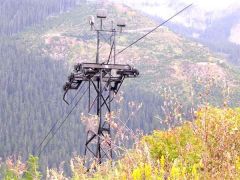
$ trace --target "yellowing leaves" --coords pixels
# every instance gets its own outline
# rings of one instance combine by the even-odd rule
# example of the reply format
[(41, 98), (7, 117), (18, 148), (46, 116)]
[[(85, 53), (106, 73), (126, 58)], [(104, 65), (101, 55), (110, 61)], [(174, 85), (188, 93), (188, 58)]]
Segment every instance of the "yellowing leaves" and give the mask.
[(239, 159), (240, 151), (240, 134), (239, 130), (240, 124), (240, 108), (226, 108), (221, 109), (207, 106), (198, 110), (195, 114), (197, 118), (191, 123), (186, 123), (179, 127), (174, 128), (166, 132), (160, 131), (155, 131), (152, 135), (144, 137), (142, 141), (149, 145), (152, 157), (156, 159), (160, 159), (166, 158), (165, 168), (165, 172), (168, 172), (170, 179), (178, 179), (181, 177), (185, 177), (195, 179), (203, 178), (208, 179), (224, 177), (224, 178), (237, 177), (237, 171), (239, 171), (240, 163)]
[[(104, 179), (108, 180), (117, 179), (144, 180), (149, 180), (153, 179), (160, 180), (165, 179), (169, 180), (182, 179), (192, 179), (196, 180), (201, 179), (239, 179), (240, 175), (240, 134), (239, 130), (240, 126), (240, 108), (233, 109), (224, 107), (223, 109), (208, 106), (200, 109), (195, 114), (196, 119), (192, 122), (185, 122), (182, 126), (171, 129), (167, 131), (154, 131), (153, 134), (143, 137), (141, 142), (137, 143), (133, 150), (126, 150), (125, 156), (114, 162), (107, 162), (100, 165), (95, 165), (93, 170), (87, 171), (83, 165), (83, 161), (80, 157), (76, 157), (71, 160), (70, 165), (72, 173), (71, 179), (75, 180), (82, 179)], [(8, 161), (7, 164), (9, 167), (4, 179), (19, 179), (22, 173), (19, 169), (19, 162), (15, 163)], [(52, 170), (48, 170), (48, 179), (69, 179), (64, 176), (63, 171)], [(28, 172), (34, 172), (33, 176), (40, 176), (35, 168), (30, 168)], [(33, 162), (29, 161), (30, 165), (36, 163), (35, 160)]]

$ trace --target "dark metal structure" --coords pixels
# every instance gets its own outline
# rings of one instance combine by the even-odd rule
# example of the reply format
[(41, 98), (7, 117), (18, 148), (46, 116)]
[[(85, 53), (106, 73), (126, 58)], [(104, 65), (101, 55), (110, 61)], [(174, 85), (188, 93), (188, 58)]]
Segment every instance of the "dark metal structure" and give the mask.
[[(139, 75), (139, 71), (136, 69), (128, 65), (118, 64), (116, 62), (116, 56), (123, 52), (127, 49), (135, 44), (181, 13), (193, 5), (190, 4), (163, 22), (117, 53), (116, 52), (116, 34), (120, 32), (121, 33), (123, 28), (126, 26), (122, 18), (117, 22), (118, 32), (114, 27), (112, 21), (112, 28), (108, 30), (103, 29), (103, 20), (106, 19), (107, 15), (106, 11), (100, 9), (97, 13), (97, 16), (100, 20), (100, 28), (96, 29), (94, 25), (95, 24), (94, 17), (90, 15), (89, 22), (91, 26), (91, 30), (95, 30), (97, 34), (97, 42), (96, 63), (83, 63), (75, 65), (74, 69), (74, 73), (69, 76), (69, 82), (65, 83), (64, 90), (65, 91), (63, 99), (66, 103), (65, 97), (69, 90), (77, 90), (82, 84), (84, 82), (88, 84), (88, 111), (89, 113), (95, 110), (99, 120), (98, 128), (96, 132), (89, 130), (87, 133), (87, 137), (85, 145), (85, 158), (89, 154), (90, 160), (95, 160), (99, 163), (102, 163), (105, 158), (112, 159), (111, 134), (111, 126), (110, 122), (104, 115), (111, 113), (111, 103), (113, 100), (115, 94), (117, 94), (125, 78), (134, 78)], [(104, 38), (106, 42), (110, 45), (110, 52), (108, 58), (104, 62), (100, 62), (100, 48), (101, 38), (99, 37), (104, 37), (103, 33), (104, 34), (110, 35), (109, 42)], [(94, 98), (91, 97), (94, 93)]]
[[(97, 15), (98, 18), (100, 18), (100, 28), (96, 29), (94, 25), (94, 20), (93, 16), (90, 17), (89, 22), (91, 26), (91, 29), (96, 31), (97, 35), (97, 42), (96, 63), (81, 63), (74, 66), (74, 70), (72, 74), (68, 78), (69, 81), (65, 84), (64, 89), (65, 92), (63, 98), (66, 103), (68, 103), (66, 100), (66, 96), (69, 90), (77, 90), (81, 86), (87, 83), (88, 87), (88, 112), (91, 113), (95, 112), (98, 117), (99, 123), (96, 132), (90, 130), (87, 132), (87, 136), (85, 146), (85, 157), (87, 162), (93, 161), (97, 161), (97, 163), (102, 163), (106, 159), (112, 159), (113, 156), (111, 144), (111, 127), (109, 118), (106, 116), (111, 113), (111, 103), (118, 92), (125, 78), (134, 78), (139, 75), (139, 71), (129, 65), (119, 64), (116, 63), (116, 33), (122, 32), (122, 28), (126, 26), (122, 19), (116, 26), (120, 28), (118, 32), (113, 26), (110, 30), (103, 29), (103, 21), (106, 17), (104, 10), (100, 10)], [(108, 58), (104, 62), (100, 62), (100, 51), (101, 37), (104, 37), (105, 35), (110, 37), (108, 42), (107, 42), (110, 46), (110, 52)]]
[[(114, 27), (112, 21), (112, 28), (108, 30), (103, 29), (103, 21), (107, 16), (106, 10), (99, 10), (96, 17), (100, 19), (100, 29), (95, 29), (95, 21), (93, 16), (89, 16), (89, 23), (91, 27), (91, 30), (95, 30), (97, 34), (97, 44), (96, 63), (82, 63), (74, 66), (74, 72), (69, 76), (69, 80), (64, 86), (64, 92), (63, 100), (68, 104), (66, 100), (66, 96), (69, 90), (75, 90), (79, 89), (78, 93), (84, 85), (88, 83), (88, 89), (85, 90), (77, 102), (63, 120), (60, 119), (56, 121), (38, 146), (39, 154), (39, 158), (41, 154), (59, 130), (69, 117), (87, 91), (88, 90), (88, 113), (92, 112), (96, 113), (99, 121), (97, 130), (93, 131), (89, 130), (87, 133), (87, 137), (85, 145), (85, 159), (89, 154), (89, 160), (95, 160), (99, 163), (103, 162), (104, 158), (112, 159), (111, 136), (111, 119), (105, 117), (103, 116), (111, 113), (111, 103), (118, 92), (125, 78), (134, 78), (139, 75), (139, 71), (131, 66), (116, 63), (116, 56), (120, 54), (156, 30), (187, 9), (193, 5), (190, 4), (145, 34), (120, 51), (116, 53), (116, 34), (120, 32), (120, 34), (126, 25), (122, 18), (117, 21), (118, 32)], [(108, 57), (102, 62), (100, 62), (101, 36), (110, 46), (110, 52)], [(105, 34), (111, 37), (106, 40), (104, 34)], [(77, 92), (74, 98), (78, 96)], [(51, 135), (50, 139), (46, 139)]]

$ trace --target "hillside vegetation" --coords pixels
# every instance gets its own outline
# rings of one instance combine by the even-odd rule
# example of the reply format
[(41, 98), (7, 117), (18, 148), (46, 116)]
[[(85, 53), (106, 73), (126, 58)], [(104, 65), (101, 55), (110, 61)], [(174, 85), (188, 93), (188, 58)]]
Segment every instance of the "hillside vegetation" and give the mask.
[[(47, 179), (71, 179), (75, 180), (86, 179), (132, 179), (136, 180), (147, 179), (237, 179), (240, 175), (240, 133), (239, 129), (240, 125), (240, 108), (232, 109), (226, 107), (222, 109), (207, 106), (200, 109), (195, 113), (196, 119), (192, 122), (187, 122), (178, 127), (164, 131), (154, 131), (152, 135), (142, 137), (141, 140), (135, 143), (135, 148), (131, 150), (126, 150), (123, 158), (113, 162), (107, 162), (101, 165), (93, 165), (91, 169), (87, 172), (80, 157), (73, 158), (70, 163), (72, 173), (71, 177), (66, 177), (61, 169), (53, 169), (47, 170)], [(31, 157), (26, 165), (18, 160), (8, 159), (7, 163), (1, 165), (5, 180), (6, 179), (36, 179), (40, 179), (41, 175), (38, 171), (37, 158)]]
[(0, 9), (0, 35), (5, 35), (10, 36), (22, 31), (25, 28), (32, 25), (36, 25), (37, 23), (41, 22), (50, 15), (61, 13), (66, 11), (72, 8), (81, 2), (83, 2), (83, 0), (43, 0), (39, 1), (35, 0), (22, 0), (18, 1), (12, 0), (1, 0)]
[[(20, 10), (15, 17), (13, 9), (9, 13), (0, 11), (5, 17), (1, 19), (5, 25), (1, 29), (3, 33), (0, 39), (0, 74), (1, 78), (0, 85), (1, 89), (0, 94), (0, 157), (5, 161), (10, 155), (21, 156), (24, 162), (30, 154), (37, 154), (39, 150), (39, 145), (41, 141), (56, 121), (63, 118), (71, 107), (62, 102), (62, 85), (66, 82), (71, 66), (78, 62), (93, 62), (95, 55), (95, 34), (91, 32), (86, 18), (91, 14), (95, 14), (97, 8), (104, 7), (109, 10), (109, 18), (124, 17), (128, 22), (127, 30), (118, 38), (118, 50), (124, 47), (144, 33), (146, 26), (153, 27), (157, 24), (147, 17), (127, 7), (107, 3), (103, 4), (86, 3), (79, 1), (79, 5), (73, 8), (73, 3), (70, 10), (70, 1), (35, 1), (26, 0), (19, 4)], [(117, 126), (125, 124), (132, 132), (150, 133), (155, 129), (168, 129), (180, 124), (187, 119), (192, 119), (193, 110), (206, 102), (216, 106), (220, 106), (225, 103), (233, 107), (239, 105), (239, 72), (225, 62), (224, 58), (214, 54), (206, 47), (176, 34), (164, 27), (119, 56), (118, 62), (134, 65), (140, 70), (141, 76), (136, 81), (130, 80), (125, 83), (112, 108), (116, 113)], [(85, 110), (87, 100), (83, 99), (75, 111), (43, 152), (39, 163), (43, 172), (47, 167), (51, 168), (56, 167), (63, 161), (69, 161), (74, 154), (82, 154), (85, 140), (85, 133), (87, 125), (84, 121), (89, 116)], [(5, 1), (0, 8), (19, 9), (14, 1)], [(9, 18), (15, 31), (10, 31), (6, 25)], [(134, 140), (125, 140), (125, 147), (130, 147)], [(62, 169), (70, 171), (70, 166), (65, 165)], [(38, 15), (42, 18), (35, 17), (35, 9), (39, 10)], [(108, 51), (104, 50), (102, 61)], [(45, 8), (38, 8), (40, 2)], [(121, 134), (113, 133), (121, 139)], [(68, 98), (72, 100), (74, 94)], [(105, 42), (102, 47), (107, 47)]]
[[(127, 63), (135, 66), (141, 71), (141, 78), (134, 82), (134, 86), (146, 92), (161, 94), (164, 88), (169, 86), (178, 89), (173, 91), (185, 102), (192, 88), (195, 94), (202, 93), (202, 88), (199, 88), (199, 81), (206, 81), (210, 77), (215, 80), (211, 89), (215, 94), (219, 94), (224, 88), (224, 84), (228, 86), (232, 89), (230, 96), (236, 98), (239, 92), (236, 86), (239, 86), (240, 78), (238, 70), (229, 65), (224, 58), (216, 54), (203, 45), (185, 38), (179, 35), (174, 33), (166, 27), (162, 27), (123, 53), (118, 56), (117, 63)], [(119, 17), (125, 18), (127, 25), (126, 31), (117, 36), (117, 52), (147, 32), (146, 27), (150, 29), (156, 26), (156, 22), (136, 11), (124, 6), (110, 3), (96, 4), (87, 3), (77, 7), (71, 11), (51, 18), (36, 29), (34, 28), (23, 33), (23, 41), (29, 51), (37, 50), (43, 54), (47, 55), (56, 60), (64, 60), (70, 65), (80, 62), (95, 62), (95, 46), (96, 38), (94, 32), (91, 32), (87, 20), (89, 15), (95, 15), (96, 11), (99, 7), (105, 7), (108, 11), (108, 19), (104, 21), (106, 27), (110, 27), (110, 20), (115, 20)], [(100, 56), (102, 63), (108, 56), (109, 48), (104, 39), (109, 38), (105, 34), (105, 38), (101, 37), (103, 42)], [(211, 102), (217, 104), (221, 98), (217, 98)], [(96, 19), (96, 26), (98, 26), (97, 21)]]

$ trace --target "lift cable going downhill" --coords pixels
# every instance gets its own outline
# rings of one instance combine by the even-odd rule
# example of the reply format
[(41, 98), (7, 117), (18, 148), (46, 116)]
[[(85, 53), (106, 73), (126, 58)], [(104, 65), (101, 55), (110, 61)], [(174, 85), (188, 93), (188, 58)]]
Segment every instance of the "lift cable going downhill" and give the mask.
[[(57, 125), (62, 119), (58, 119), (52, 126), (51, 128), (45, 136), (37, 148), (38, 151), (40, 152), (42, 148), (42, 146), (45, 141), (50, 134), (52, 132), (53, 132), (54, 129)], [(82, 86), (73, 98), (70, 104), (72, 104), (74, 100), (80, 92), (82, 88), (84, 85), (82, 85)]]
[(191, 4), (187, 6), (175, 14), (169, 18), (153, 29), (138, 39), (123, 49), (116, 54), (116, 56), (120, 54), (125, 51), (125, 50), (129, 48), (138, 42), (142, 39), (144, 38), (156, 30), (160, 27), (162, 26), (178, 15), (193, 5), (194, 4)]
[[(55, 128), (58, 122), (60, 122), (61, 119), (60, 119), (54, 123), (54, 124), (50, 130), (44, 138), (43, 140), (38, 147), (39, 153), (38, 152), (38, 157), (40, 157), (42, 153), (43, 152), (50, 142), (54, 137), (63, 125), (67, 120), (73, 111), (77, 106), (86, 93), (88, 89), (87, 87), (86, 89), (83, 93), (79, 99), (73, 107), (65, 117), (58, 128), (54, 131)], [(52, 136), (48, 139), (47, 143), (43, 146), (42, 146), (45, 141), (50, 134), (52, 131)]]

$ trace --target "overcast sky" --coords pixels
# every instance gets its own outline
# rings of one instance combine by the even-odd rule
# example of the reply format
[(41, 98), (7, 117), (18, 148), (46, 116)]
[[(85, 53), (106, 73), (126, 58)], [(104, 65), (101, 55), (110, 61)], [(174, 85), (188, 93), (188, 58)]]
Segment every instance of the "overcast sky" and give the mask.
[(200, 7), (204, 8), (206, 10), (223, 10), (230, 7), (237, 5), (240, 5), (240, 0), (183, 0), (186, 2), (191, 3), (191, 2)]

